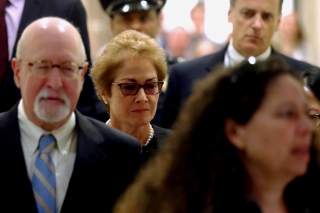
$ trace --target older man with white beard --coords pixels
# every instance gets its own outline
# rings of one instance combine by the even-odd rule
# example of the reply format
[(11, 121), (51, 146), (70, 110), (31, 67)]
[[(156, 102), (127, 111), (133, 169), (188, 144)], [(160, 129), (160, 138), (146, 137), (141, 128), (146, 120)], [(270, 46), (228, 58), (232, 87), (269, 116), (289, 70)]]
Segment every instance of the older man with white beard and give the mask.
[(21, 91), (22, 98), (18, 105), (7, 112), (0, 114), (0, 135), (1, 139), (0, 166), (3, 170), (0, 180), (2, 192), (5, 196), (0, 208), (4, 212), (26, 212), (30, 213), (51, 212), (111, 212), (114, 203), (133, 178), (140, 164), (139, 146), (134, 139), (108, 127), (104, 124), (83, 115), (75, 110), (83, 84), (85, 74), (88, 69), (88, 64), (85, 60), (85, 50), (79, 33), (73, 25), (61, 18), (47, 17), (38, 20), (30, 24), (23, 33), (17, 47), (17, 57), (12, 60), (15, 83)]

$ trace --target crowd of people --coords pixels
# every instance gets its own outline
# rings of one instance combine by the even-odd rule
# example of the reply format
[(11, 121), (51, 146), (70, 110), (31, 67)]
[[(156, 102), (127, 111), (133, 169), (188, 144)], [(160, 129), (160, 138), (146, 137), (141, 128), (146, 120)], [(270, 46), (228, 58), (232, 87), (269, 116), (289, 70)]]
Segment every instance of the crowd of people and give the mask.
[[(307, 200), (302, 200), (310, 193), (312, 188), (305, 194), (301, 192), (308, 187), (303, 179), (297, 179), (302, 175), (306, 174), (308, 164), (311, 160), (310, 150), (315, 138), (312, 139), (312, 131), (314, 127), (307, 113), (309, 107), (303, 89), (303, 82), (297, 73), (292, 70), (281, 60), (277, 58), (254, 64), (246, 63), (234, 68), (221, 68), (212, 73), (204, 81), (197, 83), (197, 89), (188, 101), (178, 119), (179, 128), (170, 135), (164, 147), (152, 161), (139, 175), (136, 182), (131, 186), (123, 198), (118, 204), (115, 212), (221, 212), (225, 213), (238, 212), (317, 212), (316, 206), (312, 206)], [(314, 181), (314, 186), (319, 185)]]
[(166, 0), (100, 0), (101, 6), (109, 16), (113, 38), (107, 42), (96, 60), (91, 62), (86, 20), (86, 12), (80, 0), (48, 1), (42, 4), (29, 0), (0, 0), (0, 70), (0, 95), (3, 99), (0, 116), (0, 132), (3, 148), (0, 157), (0, 164), (4, 172), (0, 178), (5, 196), (1, 203), (1, 209), (6, 212), (52, 213), (91, 212), (139, 213), (156, 212), (182, 212), (229, 213), (233, 212), (266, 213), (315, 213), (320, 211), (317, 199), (320, 188), (319, 180), (320, 176), (320, 71), (318, 67), (282, 54), (272, 47), (271, 41), (280, 24), (282, 0), (230, 0), (228, 19), (233, 26), (229, 42), (218, 51), (183, 62), (171, 57), (156, 40), (160, 27), (160, 14)]

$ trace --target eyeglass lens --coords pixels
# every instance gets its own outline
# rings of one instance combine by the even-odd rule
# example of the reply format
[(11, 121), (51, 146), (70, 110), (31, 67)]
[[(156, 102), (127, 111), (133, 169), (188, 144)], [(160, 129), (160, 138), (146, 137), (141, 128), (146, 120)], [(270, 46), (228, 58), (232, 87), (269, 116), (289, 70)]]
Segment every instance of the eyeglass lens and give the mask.
[(142, 85), (135, 83), (120, 83), (118, 84), (123, 95), (129, 96), (132, 95), (136, 95), (140, 89), (141, 88), (143, 88), (144, 92), (148, 95), (154, 95), (159, 93), (163, 84), (163, 82), (149, 82)]

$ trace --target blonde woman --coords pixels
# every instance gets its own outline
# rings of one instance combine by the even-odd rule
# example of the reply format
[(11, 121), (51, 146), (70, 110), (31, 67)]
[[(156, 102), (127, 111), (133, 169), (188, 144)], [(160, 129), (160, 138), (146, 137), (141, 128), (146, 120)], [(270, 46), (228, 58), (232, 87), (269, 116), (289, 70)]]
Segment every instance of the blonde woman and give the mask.
[(102, 99), (106, 105), (110, 118), (106, 123), (111, 127), (127, 133), (137, 138), (141, 145), (144, 160), (147, 160), (158, 148), (161, 142), (170, 131), (151, 124), (151, 120), (154, 118), (161, 89), (165, 78), (167, 74), (167, 66), (164, 52), (152, 38), (144, 34), (134, 30), (127, 30), (114, 37), (106, 46), (103, 52), (97, 60), (94, 66), (91, 74), (98, 94)]

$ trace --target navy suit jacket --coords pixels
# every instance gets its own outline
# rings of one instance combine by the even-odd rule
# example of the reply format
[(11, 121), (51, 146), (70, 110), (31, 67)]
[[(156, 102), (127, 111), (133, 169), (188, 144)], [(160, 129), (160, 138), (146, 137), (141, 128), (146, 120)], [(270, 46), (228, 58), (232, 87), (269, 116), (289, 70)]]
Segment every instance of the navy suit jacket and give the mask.
[[(72, 174), (61, 211), (63, 213), (86, 212), (110, 212), (114, 204), (120, 195), (132, 180), (140, 166), (140, 149), (136, 140), (129, 136), (108, 127), (103, 123), (85, 116), (77, 112), (76, 115), (76, 130), (78, 134), (76, 153), (76, 157)], [(0, 164), (1, 171), (0, 181), (1, 189), (3, 196), (0, 202), (0, 212), (20, 212), (37, 213), (35, 202), (32, 189), (32, 185), (29, 179), (23, 153), (20, 137), (20, 133), (17, 115), (17, 106), (8, 111), (0, 114), (0, 133), (1, 137)]]
[[(215, 53), (181, 63), (176, 64), (170, 67), (169, 78), (167, 90), (162, 112), (160, 126), (170, 128), (176, 119), (182, 106), (192, 92), (192, 89), (195, 82), (204, 77), (211, 71), (220, 66), (224, 66), (224, 57), (227, 50), (227, 46), (219, 51)], [(272, 56), (281, 58), (289, 64), (289, 66), (293, 67), (295, 70), (303, 72), (310, 70), (319, 69), (305, 62), (299, 61), (281, 54), (273, 50), (272, 51)]]
[[(85, 48), (87, 57), (90, 64), (91, 64), (90, 49), (88, 34), (87, 30), (86, 13), (83, 5), (80, 0), (25, 0), (25, 3), (17, 35), (16, 42), (13, 51), (13, 56), (15, 55), (17, 42), (26, 26), (38, 18), (49, 16), (54, 16), (63, 18), (67, 20), (77, 27), (81, 35)], [(97, 98), (92, 81), (88, 74), (86, 75), (84, 84), (77, 108), (82, 113), (91, 117), (104, 121), (107, 119), (106, 115), (107, 115), (105, 107), (99, 99)], [(3, 82), (0, 83), (0, 112), (7, 111), (20, 100), (20, 92), (15, 85), (13, 78), (13, 74), (10, 63), (7, 67), (6, 77)]]
[(152, 126), (154, 130), (154, 135), (153, 137), (147, 145), (142, 146), (142, 164), (144, 164), (155, 155), (158, 151), (163, 145), (165, 143), (165, 139), (171, 134), (171, 130), (159, 127), (160, 126), (153, 125)]

